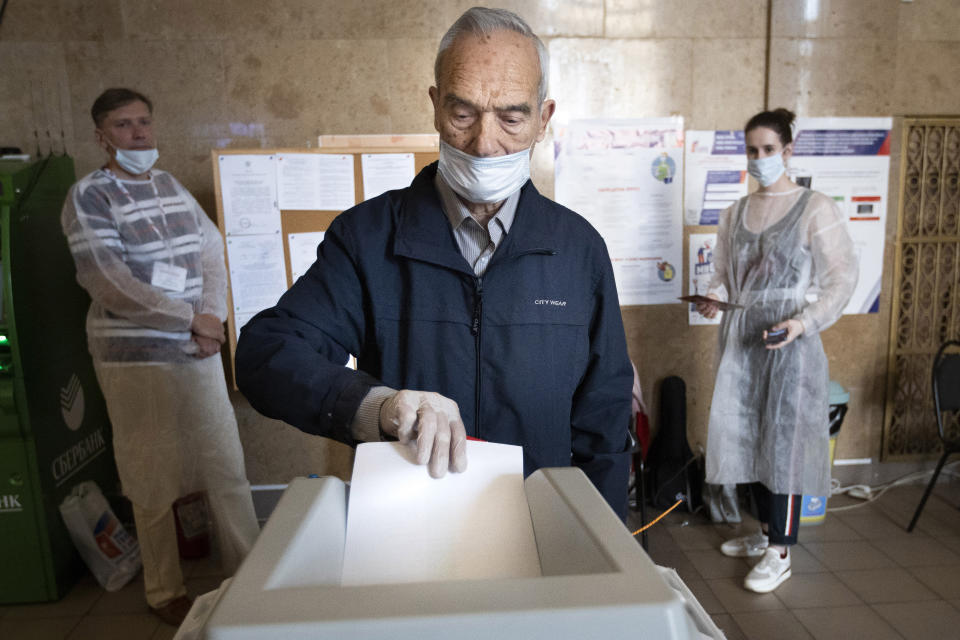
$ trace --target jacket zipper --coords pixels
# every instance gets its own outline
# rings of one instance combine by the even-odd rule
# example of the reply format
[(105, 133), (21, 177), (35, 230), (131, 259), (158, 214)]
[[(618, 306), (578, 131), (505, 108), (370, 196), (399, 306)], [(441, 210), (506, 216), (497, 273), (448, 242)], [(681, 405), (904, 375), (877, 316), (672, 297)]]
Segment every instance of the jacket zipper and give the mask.
[(483, 439), (481, 428), (481, 328), (482, 302), (482, 277), (475, 277), (475, 293), (474, 310), (471, 329), (475, 341), (476, 363), (475, 404), (475, 436), (479, 439)]
[[(482, 313), (483, 280), (481, 276), (475, 276), (475, 297), (471, 330), (475, 343), (476, 365), (475, 402), (475, 437), (482, 440), (483, 436), (481, 420), (481, 384), (482, 380), (481, 363), (482, 346), (481, 342), (482, 334), (482, 325), (481, 321)], [(557, 255), (557, 250), (544, 248), (535, 248), (512, 255), (510, 259), (532, 254)]]

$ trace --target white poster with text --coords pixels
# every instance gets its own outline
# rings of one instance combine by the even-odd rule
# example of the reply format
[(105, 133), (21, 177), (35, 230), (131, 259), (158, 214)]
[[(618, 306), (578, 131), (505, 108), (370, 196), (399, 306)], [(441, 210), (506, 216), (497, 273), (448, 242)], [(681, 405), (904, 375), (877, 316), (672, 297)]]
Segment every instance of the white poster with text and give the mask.
[(604, 238), (611, 258), (621, 305), (634, 305), (675, 303), (682, 290), (682, 190), (684, 135), (682, 117), (627, 120), (592, 120), (576, 121), (555, 130), (555, 193), (557, 201), (585, 217)]

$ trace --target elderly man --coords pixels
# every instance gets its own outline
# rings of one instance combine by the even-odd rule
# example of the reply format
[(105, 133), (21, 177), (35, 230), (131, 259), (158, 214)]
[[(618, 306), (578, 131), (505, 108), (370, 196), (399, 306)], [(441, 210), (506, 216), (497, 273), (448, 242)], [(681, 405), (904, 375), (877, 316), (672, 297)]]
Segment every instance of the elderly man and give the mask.
[[(534, 144), (542, 140), (556, 104), (546, 98), (547, 52), (522, 18), (503, 10), (472, 8), (459, 18), (441, 41), (435, 64), (436, 85), (429, 90), (440, 140), (439, 162), (425, 168), (408, 188), (387, 193), (344, 212), (330, 226), (313, 267), (272, 308), (261, 313), (243, 329), (237, 352), (238, 383), (255, 408), (307, 431), (351, 444), (388, 437), (417, 440), (418, 459), (434, 477), (466, 469), (465, 436), (523, 446), (526, 474), (544, 466), (580, 466), (620, 516), (625, 516), (628, 469), (628, 434), (632, 377), (611, 266), (603, 241), (586, 220), (541, 196), (529, 180), (529, 160)], [(342, 367), (349, 353), (358, 356), (358, 372)]]
[(158, 157), (150, 99), (130, 89), (107, 89), (91, 107), (97, 142), (106, 154), (105, 165), (74, 184), (69, 193), (60, 219), (76, 264), (78, 281), (92, 297), (87, 322), (88, 343), (112, 424), (114, 449), (123, 491), (132, 504), (143, 564), (146, 599), (152, 611), (167, 623), (179, 625), (190, 608), (180, 567), (172, 503), (180, 496), (199, 489), (207, 490), (224, 568), (231, 574), (250, 548), (259, 531), (254, 512), (233, 410), (227, 394), (221, 358), (216, 357), (225, 338), (222, 324), (226, 314), (226, 279), (222, 240), (217, 229), (185, 188), (171, 174), (152, 168)]

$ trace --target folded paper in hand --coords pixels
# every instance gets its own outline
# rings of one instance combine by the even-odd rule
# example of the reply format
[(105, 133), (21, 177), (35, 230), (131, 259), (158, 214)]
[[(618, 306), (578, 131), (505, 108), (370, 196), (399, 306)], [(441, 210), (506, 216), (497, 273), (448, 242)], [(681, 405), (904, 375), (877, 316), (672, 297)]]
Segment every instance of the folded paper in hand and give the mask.
[(677, 298), (682, 301), (698, 304), (700, 303), (709, 304), (713, 304), (717, 306), (719, 310), (724, 311), (732, 309), (740, 309), (744, 308), (742, 305), (718, 300), (701, 295), (688, 295)]

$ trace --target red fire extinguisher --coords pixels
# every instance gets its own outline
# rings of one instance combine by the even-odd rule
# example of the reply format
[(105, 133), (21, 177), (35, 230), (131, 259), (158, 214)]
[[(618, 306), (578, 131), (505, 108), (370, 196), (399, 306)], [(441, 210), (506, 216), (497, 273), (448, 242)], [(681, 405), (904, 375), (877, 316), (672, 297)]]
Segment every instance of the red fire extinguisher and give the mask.
[(207, 557), (210, 551), (210, 524), (205, 492), (199, 491), (182, 497), (175, 501), (173, 506), (180, 557), (186, 559)]

